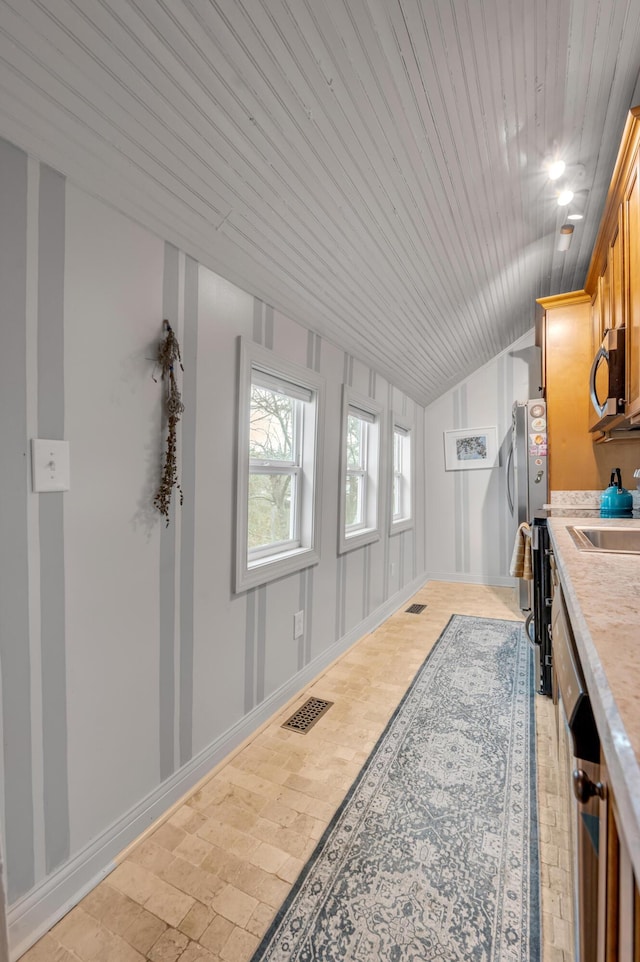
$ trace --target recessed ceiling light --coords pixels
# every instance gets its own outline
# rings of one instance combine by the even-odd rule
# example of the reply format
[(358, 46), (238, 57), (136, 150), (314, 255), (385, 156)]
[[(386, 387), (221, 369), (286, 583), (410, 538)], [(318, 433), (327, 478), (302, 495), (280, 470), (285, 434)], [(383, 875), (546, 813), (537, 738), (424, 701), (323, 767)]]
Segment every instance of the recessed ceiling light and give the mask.
[(559, 192), (557, 200), (558, 206), (568, 206), (573, 199), (574, 195), (573, 190), (565, 189)]
[(580, 213), (572, 213), (567, 215), (567, 220), (576, 221), (583, 219), (584, 214)]
[(547, 172), (550, 180), (554, 181), (560, 178), (563, 174), (566, 168), (565, 162), (561, 160), (557, 160), (549, 164)]

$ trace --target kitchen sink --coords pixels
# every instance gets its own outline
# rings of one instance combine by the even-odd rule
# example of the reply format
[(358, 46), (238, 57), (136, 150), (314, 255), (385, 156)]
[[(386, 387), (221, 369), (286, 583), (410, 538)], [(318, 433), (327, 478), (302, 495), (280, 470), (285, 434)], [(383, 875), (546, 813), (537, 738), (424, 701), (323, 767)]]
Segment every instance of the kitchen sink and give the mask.
[(568, 526), (567, 529), (577, 547), (581, 550), (603, 552), (627, 554), (640, 554), (640, 527), (588, 527)]

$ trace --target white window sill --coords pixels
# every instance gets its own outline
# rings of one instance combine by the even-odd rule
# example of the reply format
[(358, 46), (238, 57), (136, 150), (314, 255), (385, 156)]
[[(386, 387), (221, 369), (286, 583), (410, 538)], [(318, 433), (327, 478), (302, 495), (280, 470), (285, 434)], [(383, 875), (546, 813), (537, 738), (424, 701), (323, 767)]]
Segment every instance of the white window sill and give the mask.
[(243, 570), (239, 571), (236, 578), (235, 591), (239, 592), (263, 585), (280, 578), (312, 566), (318, 563), (320, 559), (319, 549), (298, 548), (280, 554), (261, 558), (249, 563)]
[(367, 528), (365, 529), (359, 529), (351, 534), (344, 534), (340, 540), (339, 553), (342, 554), (360, 548), (377, 541), (380, 539), (380, 533), (378, 528)]
[(406, 519), (400, 519), (397, 521), (391, 523), (389, 534), (392, 536), (400, 533), (404, 531), (413, 529), (414, 525), (414, 521), (411, 517)]

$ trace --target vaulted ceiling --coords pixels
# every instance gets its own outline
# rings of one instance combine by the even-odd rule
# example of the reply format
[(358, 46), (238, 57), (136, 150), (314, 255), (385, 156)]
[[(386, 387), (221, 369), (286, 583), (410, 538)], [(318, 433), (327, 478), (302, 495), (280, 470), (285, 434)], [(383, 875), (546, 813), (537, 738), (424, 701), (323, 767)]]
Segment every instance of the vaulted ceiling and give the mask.
[[(423, 404), (429, 402), (532, 327), (536, 297), (582, 287), (627, 111), (640, 90), (640, 0), (0, 0), (0, 133), (67, 175), (70, 179), (178, 245), (223, 276), (364, 359)], [(586, 209), (566, 253), (555, 249), (568, 208), (560, 209), (543, 164), (554, 155), (567, 162), (566, 180)]]

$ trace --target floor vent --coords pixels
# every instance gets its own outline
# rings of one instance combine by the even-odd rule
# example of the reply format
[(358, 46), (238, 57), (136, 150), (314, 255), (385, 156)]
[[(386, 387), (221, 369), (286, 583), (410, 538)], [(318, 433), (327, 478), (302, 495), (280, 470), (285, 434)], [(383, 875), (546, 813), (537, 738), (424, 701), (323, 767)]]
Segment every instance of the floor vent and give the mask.
[(423, 612), (427, 606), (426, 604), (422, 604), (414, 603), (406, 609), (406, 613), (419, 614)]
[(333, 704), (333, 702), (328, 701), (314, 697), (310, 697), (281, 727), (302, 733), (306, 733)]

